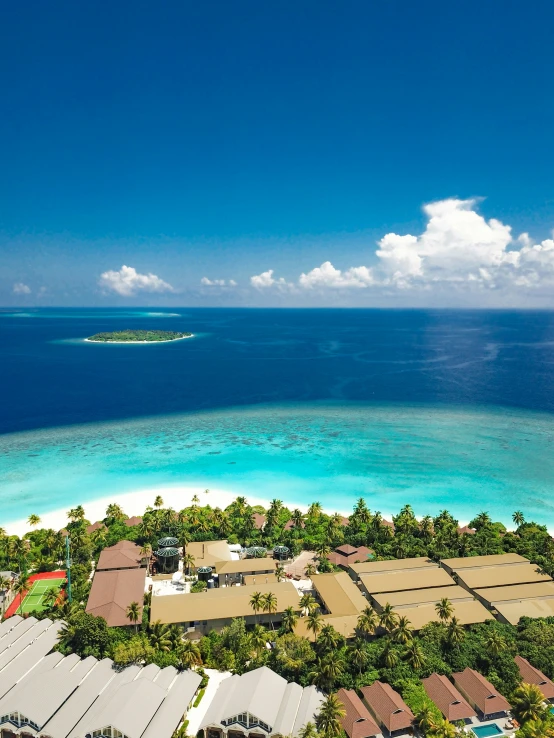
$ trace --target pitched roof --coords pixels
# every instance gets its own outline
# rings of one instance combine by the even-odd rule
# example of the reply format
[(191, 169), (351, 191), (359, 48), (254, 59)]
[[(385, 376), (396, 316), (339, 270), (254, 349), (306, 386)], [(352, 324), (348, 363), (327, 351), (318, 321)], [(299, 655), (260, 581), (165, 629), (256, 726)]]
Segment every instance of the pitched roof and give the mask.
[(254, 527), (259, 530), (261, 530), (265, 524), (266, 520), (266, 516), (262, 514), (255, 512), (254, 514), (253, 512), (253, 517)]
[(101, 521), (97, 521), (92, 524), (86, 527), (86, 534), (90, 534), (96, 530), (101, 529), (106, 527), (104, 523)]
[[(468, 599), (464, 600), (457, 600), (452, 602), (453, 614), (458, 620), (461, 625), (466, 625), (484, 622), (493, 619), (492, 614), (479, 602), (473, 599)], [(439, 620), (435, 607), (435, 603), (425, 603), (420, 605), (397, 607), (393, 608), (399, 616), (404, 616), (410, 621), (412, 629), (418, 631), (429, 623)]]
[(409, 728), (411, 726), (414, 716), (410, 709), (402, 699), (399, 693), (394, 690), (387, 684), (376, 680), (371, 686), (364, 687), (361, 689), (363, 697), (370, 710), (375, 716), (380, 724), (385, 726), (389, 732), (393, 732), (397, 730)]
[(426, 557), (414, 557), (416, 558), (399, 559), (379, 561), (369, 561), (357, 564), (351, 564), (350, 571), (356, 575), (365, 574), (378, 574), (384, 572), (391, 572), (412, 569), (437, 568), (437, 564)]
[(442, 587), (436, 587), (420, 589), (404, 590), (397, 592), (380, 593), (372, 594), (372, 598), (378, 606), (383, 607), (388, 603), (396, 608), (407, 607), (422, 604), (435, 604), (443, 598), (447, 598), (452, 602), (464, 600), (471, 601), (474, 599), (470, 593), (462, 587), (455, 585), (449, 585)]
[(452, 676), (455, 684), (465, 695), (484, 715), (487, 715), (509, 711), (511, 707), (507, 700), (502, 696), (484, 676), (468, 667), (462, 672), (453, 673)]
[(354, 547), (347, 544), (337, 548), (335, 551), (330, 553), (328, 557), (329, 560), (336, 565), (347, 568), (352, 564), (366, 561), (370, 555), (372, 555), (372, 550), (364, 546)]
[(353, 546), (349, 544), (343, 544), (335, 549), (336, 551), (337, 552), (346, 556), (357, 552), (358, 548)]
[(545, 675), (541, 671), (534, 667), (525, 659), (518, 655), (514, 660), (518, 668), (523, 681), (528, 684), (533, 684), (539, 687), (545, 699), (554, 699), (554, 683)]
[(410, 590), (450, 586), (456, 583), (444, 569), (435, 566), (421, 569), (384, 572), (376, 574), (360, 573), (360, 578), (363, 588), (370, 594), (405, 591)]
[(441, 560), (441, 564), (454, 571), (470, 568), (479, 568), (493, 566), (503, 566), (522, 563), (528, 563), (528, 559), (514, 553), (497, 554), (451, 558)]
[(489, 566), (481, 568), (460, 570), (456, 572), (460, 583), (470, 589), (475, 589), (540, 582), (552, 581), (547, 574), (540, 573), (536, 565), (526, 562), (525, 563), (515, 564), (504, 566)]
[(540, 599), (529, 599), (519, 600), (515, 602), (499, 602), (494, 604), (495, 609), (498, 611), (501, 621), (505, 621), (514, 625), (517, 625), (521, 617), (539, 618), (554, 617), (554, 598), (544, 598)]
[(93, 580), (85, 612), (104, 618), (109, 626), (126, 626), (132, 624), (126, 614), (128, 606), (133, 602), (137, 602), (139, 606), (139, 624), (142, 617), (142, 612), (146, 573), (144, 568), (138, 569), (125, 569), (109, 571), (97, 571)]
[(105, 548), (101, 551), (96, 571), (105, 570), (139, 568), (143, 559), (140, 546), (131, 541), (123, 540), (113, 546)]
[(186, 546), (186, 553), (192, 555), (195, 560), (195, 566), (214, 566), (217, 570), (217, 564), (226, 561), (231, 561), (232, 557), (227, 540), (219, 540), (215, 541), (191, 542)]
[(128, 527), (131, 527), (142, 524), (142, 517), (138, 516), (133, 516), (124, 520), (124, 524)]
[(540, 582), (525, 584), (490, 587), (475, 590), (475, 594), (480, 597), (486, 602), (490, 604), (517, 602), (521, 600), (550, 598), (554, 598), (554, 582), (549, 581)]
[(336, 573), (319, 574), (313, 577), (312, 581), (315, 589), (329, 612), (334, 615), (357, 615), (366, 607), (368, 603), (352, 580), (345, 571)]
[(350, 738), (368, 738), (380, 734), (380, 729), (372, 718), (367, 708), (363, 703), (354, 690), (340, 689), (337, 693), (337, 697), (344, 707), (346, 715), (340, 719), (342, 727)]
[(452, 722), (459, 720), (464, 720), (476, 716), (476, 714), (474, 710), (449, 680), (446, 676), (435, 673), (422, 680), (425, 689), (429, 697), (440, 710), (445, 718)]

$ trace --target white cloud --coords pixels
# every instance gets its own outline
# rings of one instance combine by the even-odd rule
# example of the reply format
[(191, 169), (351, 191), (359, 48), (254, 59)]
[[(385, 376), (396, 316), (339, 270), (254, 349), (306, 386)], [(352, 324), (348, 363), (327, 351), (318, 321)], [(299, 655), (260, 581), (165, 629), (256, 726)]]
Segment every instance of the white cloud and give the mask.
[(100, 286), (105, 289), (126, 297), (132, 296), (138, 292), (174, 292), (173, 287), (156, 275), (151, 273), (145, 274), (138, 273), (135, 268), (123, 265), (119, 271), (110, 270), (101, 274), (99, 281)]
[(31, 288), (27, 285), (24, 283), (20, 282), (13, 284), (13, 293), (16, 294), (23, 295), (27, 295), (31, 294)]
[(227, 281), (223, 279), (217, 279), (211, 280), (207, 277), (203, 277), (200, 281), (203, 286), (212, 286), (221, 287), (228, 286), (233, 287), (237, 286), (237, 282), (235, 280), (231, 279)]
[(373, 254), (373, 265), (353, 267), (341, 270), (328, 261), (299, 276), (296, 284), (287, 283), (283, 278), (276, 279), (272, 269), (250, 278), (252, 286), (259, 290), (283, 289), (285, 285), (291, 290), (302, 290), (306, 292), (343, 291), (370, 289), (388, 295), (401, 291), (406, 295), (412, 292), (432, 293), (442, 291), (446, 296), (465, 292), (470, 294), (486, 291), (512, 295), (523, 289), (546, 292), (554, 286), (554, 239), (547, 239), (536, 245), (526, 232), (514, 239), (511, 227), (493, 218), (487, 221), (477, 210), (478, 200), (447, 199), (425, 205), (423, 209), (427, 219), (424, 231), (419, 235), (389, 233), (380, 239)]

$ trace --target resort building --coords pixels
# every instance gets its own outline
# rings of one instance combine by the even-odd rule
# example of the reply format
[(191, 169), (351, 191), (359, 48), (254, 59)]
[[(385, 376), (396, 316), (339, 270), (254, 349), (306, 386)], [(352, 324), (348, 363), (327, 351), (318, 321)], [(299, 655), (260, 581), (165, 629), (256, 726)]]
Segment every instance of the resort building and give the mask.
[(218, 540), (216, 541), (191, 542), (186, 545), (186, 554), (191, 555), (194, 559), (196, 570), (200, 567), (210, 567), (216, 571), (221, 564), (232, 560), (239, 557), (233, 557), (227, 540)]
[(348, 570), (351, 564), (366, 562), (373, 554), (372, 550), (364, 546), (355, 547), (348, 544), (343, 544), (335, 549), (335, 551), (330, 553), (327, 557), (331, 563), (344, 569), (344, 570)]
[(444, 717), (451, 722), (462, 721), (467, 721), (476, 716), (476, 712), (469, 704), (449, 680), (446, 676), (435, 673), (429, 677), (422, 680), (423, 685), (429, 697), (439, 709)]
[(437, 564), (426, 557), (418, 557), (414, 558), (399, 559), (382, 561), (367, 561), (359, 564), (354, 563), (349, 566), (349, 574), (356, 582), (362, 574), (380, 574), (389, 572), (402, 571), (410, 569), (415, 570), (430, 568), (437, 568)]
[(492, 587), (475, 589), (474, 593), (477, 598), (490, 608), (494, 608), (498, 604), (517, 602), (524, 600), (545, 599), (554, 599), (554, 581), (543, 581), (541, 582), (517, 585)]
[[(480, 603), (473, 599), (471, 600), (457, 601), (452, 603), (452, 613), (457, 619), (460, 625), (469, 625), (483, 622), (493, 619), (492, 614)], [(430, 623), (438, 621), (439, 619), (436, 609), (436, 603), (427, 603), (408, 607), (398, 608), (394, 608), (396, 613), (407, 618), (413, 631), (418, 631)]]
[(142, 522), (142, 517), (138, 516), (133, 516), (128, 518), (123, 521), (126, 527), (133, 527), (141, 524)]
[(452, 678), (456, 687), (470, 704), (485, 720), (506, 713), (512, 708), (508, 702), (493, 686), (484, 676), (468, 667), (463, 672), (453, 673)]
[(430, 604), (435, 604), (444, 598), (448, 598), (450, 602), (469, 601), (473, 600), (471, 593), (459, 586), (455, 585), (448, 586), (418, 589), (404, 590), (396, 592), (380, 593), (371, 595), (371, 600), (376, 610), (381, 611), (386, 604), (390, 604), (397, 610), (407, 607), (411, 607), (415, 605)]
[(144, 596), (146, 584), (146, 569), (141, 568), (123, 569), (95, 572), (86, 607), (87, 613), (104, 618), (109, 626), (126, 626), (135, 625), (127, 618), (127, 608), (135, 601), (139, 606), (139, 623), (141, 622)]
[(480, 569), (492, 566), (507, 566), (515, 564), (529, 563), (527, 559), (515, 553), (505, 553), (501, 554), (485, 555), (453, 558), (441, 560), (441, 564), (450, 574), (467, 569)]
[(539, 670), (534, 667), (525, 659), (518, 655), (514, 660), (519, 670), (521, 676), (524, 683), (536, 685), (541, 691), (545, 699), (546, 700), (550, 701), (554, 700), (554, 683)]
[[(317, 574), (312, 580), (316, 595), (321, 604), (323, 625), (331, 625), (342, 635), (348, 639), (354, 637), (358, 618), (361, 612), (369, 603), (345, 571), (339, 573)], [(304, 617), (299, 619), (295, 629), (297, 634), (314, 640), (314, 634), (307, 629), (306, 618)]]
[(260, 574), (244, 574), (242, 577), (243, 585), (248, 586), (259, 584), (273, 584), (278, 582), (276, 574), (272, 573), (264, 573)]
[(444, 569), (434, 566), (418, 570), (409, 569), (378, 573), (360, 573), (360, 587), (370, 597), (377, 594), (389, 593), (421, 589), (440, 588), (456, 584)]
[(284, 738), (288, 736), (296, 737), (301, 729), (309, 722), (314, 723), (324, 698), (323, 694), (313, 686), (303, 688), (295, 683), (290, 683), (267, 667), (262, 667), (239, 676), (234, 675), (222, 681), (199, 727), (205, 738), (246, 738), (251, 735), (260, 738)]
[(141, 547), (131, 541), (123, 540), (112, 546), (102, 549), (96, 568), (96, 571), (134, 569), (142, 567), (145, 559), (141, 553)]
[(243, 559), (227, 561), (223, 562), (217, 566), (216, 575), (219, 582), (219, 586), (230, 586), (244, 583), (244, 578), (249, 575), (258, 576), (260, 582), (265, 582), (263, 575), (275, 575), (276, 568), (278, 562), (271, 558), (243, 558)]
[(491, 566), (473, 569), (468, 568), (456, 572), (458, 583), (467, 589), (472, 591), (482, 589), (552, 581), (548, 575), (540, 572), (536, 565), (528, 562), (504, 566)]
[(341, 726), (349, 738), (370, 738), (380, 735), (381, 731), (373, 719), (367, 708), (357, 694), (355, 690), (340, 689), (336, 696), (343, 706), (346, 713), (344, 717), (340, 718)]
[(363, 700), (379, 726), (393, 736), (410, 728), (414, 719), (414, 715), (398, 693), (388, 684), (377, 681), (370, 686), (366, 686), (361, 689)]
[[(299, 598), (297, 590), (291, 582), (282, 582), (275, 584), (260, 584), (245, 586), (216, 588), (198, 593), (153, 594), (151, 602), (150, 622), (175, 623), (182, 624), (191, 634), (195, 632), (199, 635), (205, 634), (213, 630), (220, 630), (231, 623), (233, 618), (244, 618), (248, 626), (259, 622), (276, 626), (280, 622), (282, 614), (287, 607), (299, 608)], [(255, 613), (250, 603), (254, 593), (266, 594), (271, 593), (276, 597), (276, 609), (271, 614), (261, 612)]]

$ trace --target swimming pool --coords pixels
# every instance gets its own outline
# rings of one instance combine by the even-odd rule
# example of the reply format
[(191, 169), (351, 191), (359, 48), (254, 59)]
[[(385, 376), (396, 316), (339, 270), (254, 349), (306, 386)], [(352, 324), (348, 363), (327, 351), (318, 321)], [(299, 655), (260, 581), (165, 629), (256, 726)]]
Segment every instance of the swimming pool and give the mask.
[(491, 738), (504, 735), (503, 730), (495, 723), (491, 724), (472, 727), (471, 729), (474, 735), (478, 738)]

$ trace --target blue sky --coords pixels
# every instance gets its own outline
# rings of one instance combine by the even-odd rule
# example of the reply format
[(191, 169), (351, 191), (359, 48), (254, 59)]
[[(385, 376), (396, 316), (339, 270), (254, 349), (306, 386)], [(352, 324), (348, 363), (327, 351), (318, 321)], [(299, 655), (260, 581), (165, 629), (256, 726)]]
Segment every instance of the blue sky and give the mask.
[(0, 305), (95, 305), (143, 304), (194, 305), (371, 305), (387, 304), (549, 305), (554, 293), (554, 160), (552, 126), (554, 118), (554, 5), (550, 0), (447, 3), (428, 0), (261, 2), (254, 0), (156, 3), (120, 0), (115, 4), (62, 2), (5, 3), (1, 11), (0, 80), (2, 95), (0, 122)]

